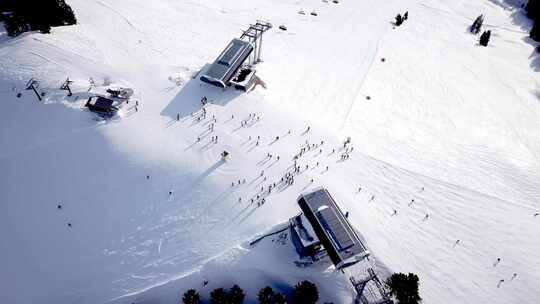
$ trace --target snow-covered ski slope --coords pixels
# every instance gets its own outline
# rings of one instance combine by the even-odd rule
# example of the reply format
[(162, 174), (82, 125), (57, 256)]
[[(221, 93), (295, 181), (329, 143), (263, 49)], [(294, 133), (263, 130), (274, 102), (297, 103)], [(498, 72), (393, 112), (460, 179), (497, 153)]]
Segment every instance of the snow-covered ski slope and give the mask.
[[(425, 303), (537, 303), (540, 295), (540, 218), (533, 215), (540, 210), (540, 141), (539, 60), (527, 35), (530, 24), (511, 1), (378, 0), (342, 0), (337, 4), (311, 0), (197, 0), (191, 1), (69, 0), (80, 23), (73, 27), (55, 28), (51, 35), (28, 33), (9, 40), (0, 32), (0, 258), (0, 291), (2, 303), (176, 303), (185, 289), (195, 287), (208, 296), (208, 289), (236, 283), (246, 287), (252, 300), (257, 287), (309, 278), (322, 285), (322, 300), (350, 304), (352, 293), (346, 276), (318, 267), (303, 269), (279, 264), (266, 243), (256, 252), (240, 244), (297, 214), (296, 198), (300, 193), (321, 185), (328, 188), (363, 236), (374, 255), (392, 271), (418, 273)], [(269, 20), (275, 27), (265, 35), (258, 74), (268, 86), (246, 94), (209, 87), (191, 78), (204, 64), (212, 62), (229, 41), (257, 19)], [(108, 81), (134, 87), (140, 99), (139, 111), (108, 122), (100, 122), (82, 108), (91, 76), (99, 86)], [(290, 187), (276, 189), (259, 209), (247, 202), (271, 182), (279, 180), (305, 141), (325, 144), (299, 159), (300, 166), (310, 165)], [(485, 28), (493, 31), (491, 46), (482, 49), (466, 28), (481, 13), (485, 14)], [(44, 104), (22, 87), (33, 76), (47, 92)], [(207, 118), (198, 123), (190, 114), (199, 110), (203, 94), (214, 102), (207, 107)], [(353, 152), (348, 160), (340, 162), (342, 141), (352, 136)], [(73, 80), (74, 97), (67, 98), (58, 88), (67, 75)], [(395, 30), (390, 22), (397, 13), (409, 10), (409, 20)], [(261, 118), (241, 128), (241, 124), (252, 112)], [(224, 150), (231, 152), (231, 161), (219, 162), (219, 154)], [(213, 134), (206, 131), (212, 115), (217, 118)], [(210, 287), (202, 290), (201, 279), (210, 279)], [(280, 249), (275, 256), (289, 256)], [(247, 183), (230, 187), (240, 179)], [(276, 29), (283, 23), (289, 31)], [(217, 134), (218, 144), (209, 143)]]

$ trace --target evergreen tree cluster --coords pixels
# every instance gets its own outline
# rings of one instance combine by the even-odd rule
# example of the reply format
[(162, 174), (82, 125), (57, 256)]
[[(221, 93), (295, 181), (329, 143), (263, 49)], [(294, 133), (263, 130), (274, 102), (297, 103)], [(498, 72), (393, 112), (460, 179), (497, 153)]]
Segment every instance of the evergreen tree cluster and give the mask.
[(399, 273), (394, 273), (386, 280), (386, 285), (389, 290), (390, 294), (396, 298), (398, 304), (417, 304), (421, 302), (421, 298), (418, 291), (419, 285), (419, 279), (417, 275), (412, 273), (407, 274)]
[[(484, 15), (479, 15), (472, 24), (469, 29), (470, 32), (476, 35), (477, 34), (481, 31), (484, 21)], [(479, 40), (479, 44), (482, 46), (487, 47), (491, 36), (491, 30), (487, 30), (482, 33)]]
[[(231, 289), (227, 290), (223, 288), (215, 288), (210, 294), (210, 304), (242, 304), (245, 298), (245, 293), (238, 285), (234, 285)], [(288, 303), (299, 304), (315, 304), (319, 299), (319, 293), (315, 284), (308, 281), (303, 281), (296, 284), (294, 291), (292, 302)], [(287, 297), (283, 294), (275, 291), (270, 287), (268, 286), (261, 289), (258, 294), (258, 303), (263, 304), (287, 304)], [(190, 289), (183, 294), (182, 303), (187, 304), (200, 304), (202, 301), (199, 293), (195, 289)]]
[(215, 304), (239, 304), (243, 303), (245, 296), (244, 291), (237, 285), (235, 285), (228, 291), (222, 288), (218, 288), (214, 290), (210, 293), (210, 303)]
[(184, 293), (184, 294), (182, 299), (184, 304), (200, 304), (201, 302), (200, 296), (198, 292), (196, 290), (192, 289), (191, 289)]
[(527, 16), (530, 18), (534, 21), (533, 26), (530, 32), (530, 37), (536, 41), (540, 41), (540, 0), (529, 0), (526, 7)]
[(294, 303), (313, 304), (317, 302), (319, 298), (319, 294), (316, 285), (311, 282), (307, 281), (302, 281), (295, 286), (294, 295)]
[(402, 25), (408, 18), (408, 12), (409, 11), (405, 12), (403, 16), (400, 14), (398, 14), (395, 18), (395, 25), (398, 26)]
[(16, 36), (26, 31), (35, 30), (45, 33), (49, 33), (51, 28), (55, 26), (71, 25), (76, 24), (77, 21), (72, 9), (64, 0), (2, 0), (0, 3), (0, 13), (3, 17), (8, 35), (12, 36)]
[(263, 288), (259, 291), (258, 298), (259, 304), (286, 304), (287, 302), (285, 295), (281, 293), (276, 293), (271, 287), (267, 286), (267, 287)]

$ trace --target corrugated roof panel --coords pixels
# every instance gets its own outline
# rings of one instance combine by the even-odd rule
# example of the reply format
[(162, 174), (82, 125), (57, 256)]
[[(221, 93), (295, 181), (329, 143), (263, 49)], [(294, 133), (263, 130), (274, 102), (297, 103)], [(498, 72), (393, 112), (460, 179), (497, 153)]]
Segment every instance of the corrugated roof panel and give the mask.
[(218, 60), (219, 62), (220, 63), (227, 66), (231, 66), (234, 62), (239, 56), (245, 46), (245, 45), (241, 44), (238, 40), (233, 40), (227, 47)]
[(322, 188), (313, 192), (304, 195), (299, 198), (298, 203), (305, 215), (312, 225), (317, 236), (325, 248), (336, 267), (345, 267), (355, 262), (349, 259), (355, 256), (362, 256), (368, 254), (365, 247), (361, 242), (359, 238), (327, 190)]
[(334, 242), (337, 250), (340, 251), (344, 250), (355, 244), (351, 236), (345, 228), (344, 224), (340, 220), (334, 209), (327, 208), (318, 213), (318, 217), (321, 223)]
[(253, 45), (249, 42), (234, 38), (225, 49), (201, 77), (201, 80), (221, 87), (225, 87), (237, 71), (253, 50)]

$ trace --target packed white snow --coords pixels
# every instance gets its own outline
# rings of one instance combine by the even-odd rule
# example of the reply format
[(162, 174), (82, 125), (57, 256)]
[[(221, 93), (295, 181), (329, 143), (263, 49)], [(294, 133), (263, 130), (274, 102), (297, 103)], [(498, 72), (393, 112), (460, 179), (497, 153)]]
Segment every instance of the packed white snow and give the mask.
[[(540, 210), (540, 139), (539, 60), (528, 34), (531, 24), (519, 7), (520, 1), (364, 0), (321, 1), (317, 0), (197, 0), (193, 1), (69, 0), (79, 21), (76, 26), (54, 28), (51, 34), (26, 33), (13, 39), (0, 32), (0, 275), (0, 292), (3, 303), (178, 303), (184, 290), (195, 287), (207, 298), (212, 288), (241, 285), (253, 301), (259, 288), (269, 285), (284, 291), (304, 278), (318, 283), (322, 302), (351, 303), (354, 293), (347, 277), (327, 263), (301, 268), (294, 266), (295, 253), (290, 244), (277, 237), (250, 248), (245, 242), (285, 222), (300, 211), (295, 201), (300, 193), (320, 186), (327, 187), (364, 239), (374, 257), (390, 272), (415, 272), (420, 278), (420, 292), (425, 303), (536, 303), (540, 293)], [(212, 62), (230, 41), (258, 19), (270, 21), (275, 27), (264, 35), (259, 76), (267, 84), (247, 94), (204, 85), (195, 76), (201, 67)], [(104, 121), (82, 108), (87, 98), (109, 85), (134, 87), (139, 103), (135, 112), (132, 102), (119, 118)], [(297, 161), (304, 169), (292, 186), (275, 189), (260, 208), (249, 201), (274, 182), (278, 183), (305, 142), (322, 145)], [(480, 47), (467, 28), (479, 14), (485, 14), (485, 25), (493, 34), (488, 48)], [(42, 102), (24, 86), (31, 77), (40, 81), (39, 90), (46, 92)], [(347, 160), (341, 161), (343, 142), (350, 135), (354, 149)], [(409, 18), (400, 28), (391, 25), (395, 14), (409, 11)], [(71, 98), (58, 89), (67, 76), (73, 81)], [(202, 95), (209, 97), (206, 118), (199, 121)], [(229, 162), (219, 160), (224, 149), (232, 154)], [(216, 120), (213, 133), (208, 129), (214, 116)], [(97, 86), (89, 91), (89, 77)]]

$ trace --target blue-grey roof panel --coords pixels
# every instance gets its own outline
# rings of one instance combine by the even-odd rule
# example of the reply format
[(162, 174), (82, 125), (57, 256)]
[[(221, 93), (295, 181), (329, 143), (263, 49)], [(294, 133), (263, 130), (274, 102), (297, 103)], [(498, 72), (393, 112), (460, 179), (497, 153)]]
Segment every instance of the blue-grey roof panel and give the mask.
[(335, 247), (340, 251), (347, 249), (354, 245), (353, 237), (348, 232), (344, 227), (346, 227), (345, 223), (342, 222), (340, 216), (337, 215), (335, 209), (327, 208), (317, 213), (317, 217), (328, 234)]
[(253, 45), (249, 42), (234, 38), (205, 73), (201, 76), (201, 80), (207, 82), (214, 84), (218, 84), (221, 86), (225, 86), (234, 76), (236, 72), (248, 57), (253, 50)]
[(336, 267), (341, 267), (346, 260), (355, 256), (362, 256), (367, 254), (367, 250), (350, 224), (326, 189), (320, 189), (304, 195), (299, 198), (298, 203), (306, 217), (310, 222), (317, 236), (327, 251), (329, 256)]
[(225, 50), (218, 59), (218, 62), (222, 64), (227, 66), (231, 66), (234, 62), (235, 59), (239, 57), (240, 54), (245, 47), (245, 41), (239, 40), (233, 40), (227, 47)]

